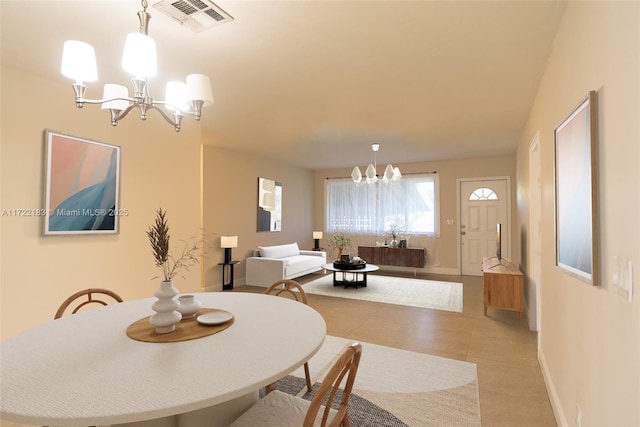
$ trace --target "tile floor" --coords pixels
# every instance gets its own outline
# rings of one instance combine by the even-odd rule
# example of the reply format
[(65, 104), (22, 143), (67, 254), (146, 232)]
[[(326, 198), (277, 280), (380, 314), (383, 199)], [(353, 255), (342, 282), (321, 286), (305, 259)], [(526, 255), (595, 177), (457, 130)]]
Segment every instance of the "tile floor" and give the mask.
[[(526, 320), (517, 320), (516, 313), (489, 308), (488, 317), (483, 314), (482, 277), (421, 275), (417, 278), (462, 282), (464, 287), (464, 313), (454, 313), (411, 307), (327, 297), (308, 294), (309, 304), (321, 313), (327, 322), (328, 334), (362, 341), (476, 363), (478, 370), (479, 390), (482, 425), (486, 427), (503, 426), (557, 426), (553, 414), (537, 359), (537, 334), (529, 331)], [(264, 292), (265, 288), (242, 286), (234, 290), (242, 292)], [(297, 279), (302, 284), (317, 278), (316, 273)], [(21, 424), (0, 421), (1, 427), (15, 427)]]
[[(483, 312), (483, 290), (482, 277), (421, 275), (417, 278), (462, 282), (464, 291), (463, 313), (454, 313), (427, 309), (376, 303), (308, 294), (309, 304), (323, 315), (327, 324), (328, 334), (413, 351), (472, 362), (477, 365), (482, 426), (557, 426), (545, 387), (537, 357), (537, 333), (531, 332), (525, 319), (518, 320), (515, 312), (489, 308), (487, 317)], [(235, 291), (254, 292), (265, 292), (263, 287), (239, 286)], [(315, 274), (296, 279), (302, 284), (317, 278)]]

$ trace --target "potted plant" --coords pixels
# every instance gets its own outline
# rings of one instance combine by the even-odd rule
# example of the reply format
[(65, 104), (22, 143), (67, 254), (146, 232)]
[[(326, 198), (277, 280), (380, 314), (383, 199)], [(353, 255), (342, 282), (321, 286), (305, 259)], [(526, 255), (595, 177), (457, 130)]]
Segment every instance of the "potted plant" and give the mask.
[(154, 224), (147, 229), (147, 235), (149, 239), (155, 261), (155, 265), (161, 269), (163, 275), (164, 281), (170, 281), (177, 275), (184, 271), (189, 271), (190, 267), (200, 262), (196, 255), (201, 247), (201, 240), (194, 238), (184, 242), (180, 255), (176, 257), (170, 252), (170, 237), (168, 223), (166, 217), (166, 212), (161, 208), (157, 211)]
[(343, 234), (337, 233), (328, 239), (328, 244), (330, 247), (338, 249), (338, 254), (337, 259), (339, 260), (345, 248), (347, 248), (351, 245), (351, 241), (349, 237)]
[(146, 231), (152, 250), (155, 261), (155, 265), (161, 269), (163, 280), (158, 290), (154, 294), (158, 299), (151, 307), (156, 313), (150, 317), (149, 322), (156, 327), (156, 333), (167, 333), (175, 330), (175, 326), (182, 318), (177, 298), (178, 290), (174, 288), (172, 279), (183, 271), (188, 271), (191, 266), (200, 262), (196, 255), (201, 246), (201, 240), (193, 239), (185, 241), (179, 256), (174, 256), (170, 250), (170, 237), (168, 224), (165, 211), (161, 208), (157, 211), (154, 224)]

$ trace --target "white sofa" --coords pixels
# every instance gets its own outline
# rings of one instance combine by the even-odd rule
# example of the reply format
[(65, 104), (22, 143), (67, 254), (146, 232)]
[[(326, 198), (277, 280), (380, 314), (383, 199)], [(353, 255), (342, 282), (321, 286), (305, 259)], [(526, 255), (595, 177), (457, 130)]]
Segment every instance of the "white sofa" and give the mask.
[(247, 258), (246, 263), (246, 284), (250, 285), (267, 287), (276, 281), (286, 279), (293, 279), (320, 270), (322, 265), (326, 263), (326, 252), (322, 251), (300, 250), (296, 242), (291, 244), (257, 247), (256, 256)]

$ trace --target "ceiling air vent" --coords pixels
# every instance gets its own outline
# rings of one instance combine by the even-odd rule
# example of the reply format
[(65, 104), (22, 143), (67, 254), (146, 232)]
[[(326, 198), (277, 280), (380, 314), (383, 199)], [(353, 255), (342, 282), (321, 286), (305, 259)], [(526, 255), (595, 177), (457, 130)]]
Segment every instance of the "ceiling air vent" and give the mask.
[(212, 2), (207, 0), (162, 0), (152, 5), (162, 13), (176, 20), (181, 24), (195, 32), (199, 32), (233, 20), (233, 17)]

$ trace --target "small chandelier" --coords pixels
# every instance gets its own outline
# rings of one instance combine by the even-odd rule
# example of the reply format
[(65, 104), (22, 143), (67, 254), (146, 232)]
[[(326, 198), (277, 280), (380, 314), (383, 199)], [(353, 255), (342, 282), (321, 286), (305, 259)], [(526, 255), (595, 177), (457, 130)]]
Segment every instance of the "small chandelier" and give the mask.
[[(103, 99), (93, 100), (84, 98), (87, 87), (82, 82), (87, 81), (94, 81), (98, 80), (95, 51), (91, 45), (80, 41), (69, 40), (64, 43), (61, 72), (64, 76), (75, 80), (73, 87), (77, 107), (82, 108), (84, 104), (102, 104), (102, 110), (110, 110), (112, 126), (116, 126), (118, 121), (126, 117), (131, 110), (137, 107), (140, 112), (140, 119), (146, 120), (148, 109), (157, 110), (167, 122), (174, 126), (176, 132), (180, 131), (182, 118), (185, 114), (194, 116), (196, 121), (200, 121), (202, 108), (213, 103), (209, 77), (201, 74), (187, 75), (186, 82), (168, 82), (166, 88), (165, 101), (157, 101), (149, 95), (147, 78), (154, 76), (157, 72), (156, 49), (154, 40), (148, 36), (148, 25), (151, 15), (145, 11), (148, 5), (146, 0), (141, 1), (143, 9), (137, 13), (140, 24), (140, 32), (127, 34), (122, 61), (122, 68), (134, 76), (131, 80), (133, 88), (133, 97), (131, 98), (125, 86), (114, 84), (104, 84)], [(164, 107), (168, 113), (159, 107)]]
[[(371, 145), (374, 155), (374, 163), (367, 166), (365, 174), (367, 184), (372, 184), (377, 182), (378, 178), (376, 174), (377, 164), (376, 153), (379, 151), (380, 145), (376, 143)], [(398, 167), (394, 167), (390, 164), (388, 164), (385, 169), (382, 180), (385, 184), (393, 181), (401, 180), (401, 173)], [(356, 184), (361, 182), (362, 178), (362, 175), (358, 166), (355, 166), (352, 172), (351, 177)]]

